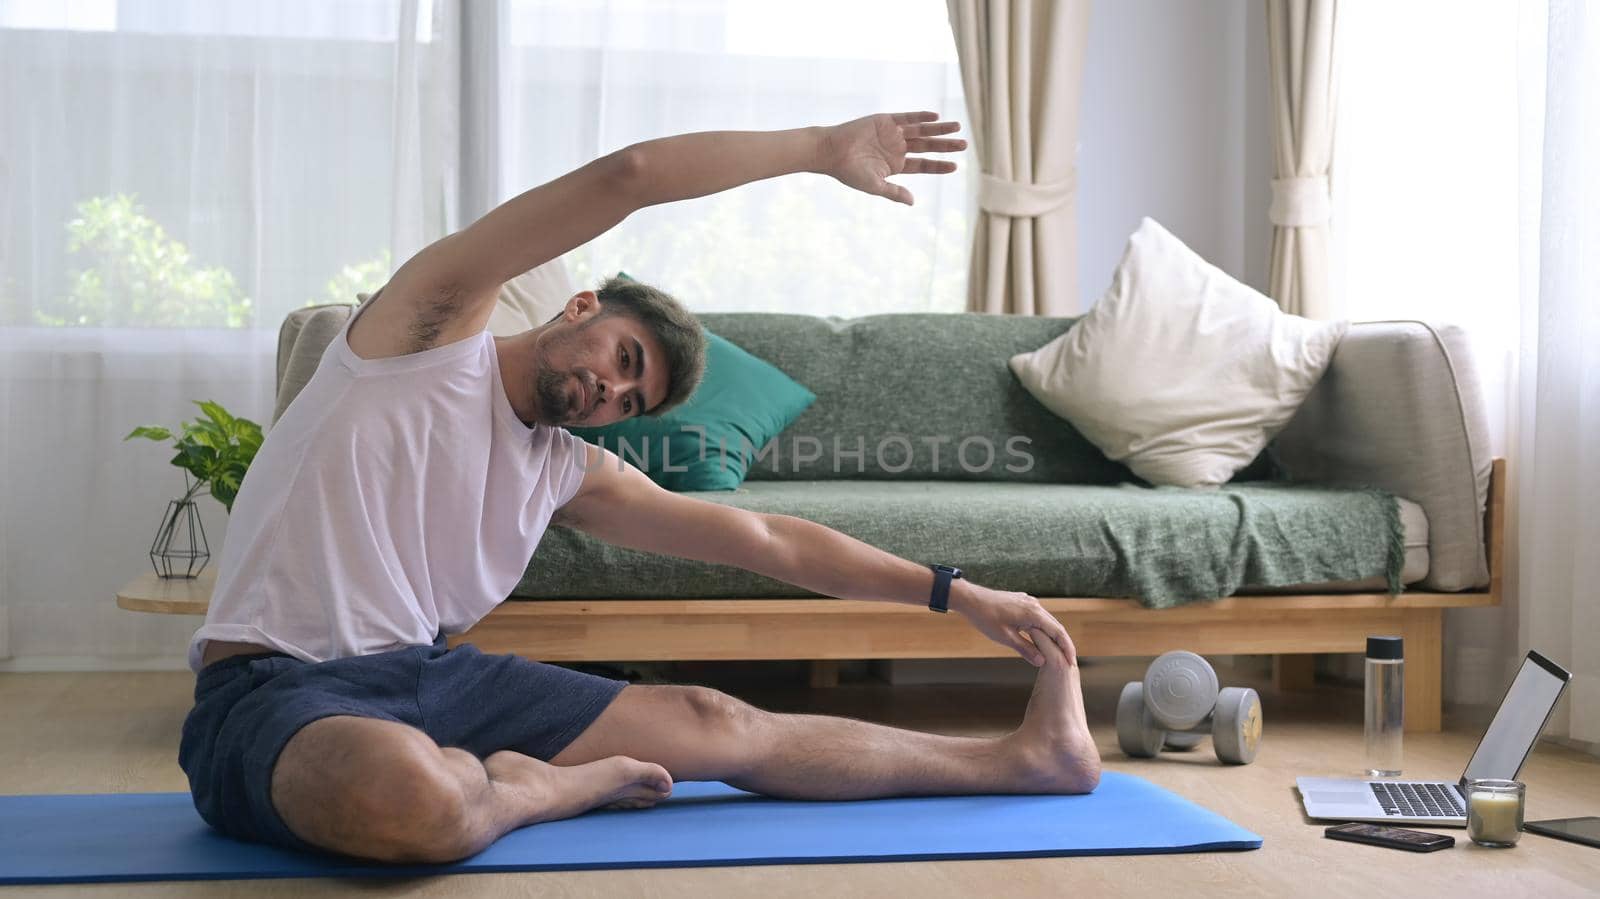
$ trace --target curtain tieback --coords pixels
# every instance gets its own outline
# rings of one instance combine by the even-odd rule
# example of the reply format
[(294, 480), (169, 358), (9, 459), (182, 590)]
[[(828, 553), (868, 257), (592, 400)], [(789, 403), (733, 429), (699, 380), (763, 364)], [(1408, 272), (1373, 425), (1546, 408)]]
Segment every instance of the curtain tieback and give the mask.
[(978, 203), (980, 209), (991, 214), (1015, 217), (1038, 217), (1062, 207), (1072, 201), (1077, 183), (1075, 174), (1053, 182), (1036, 184), (1002, 179), (983, 172), (980, 176)]
[(1324, 175), (1275, 179), (1271, 181), (1272, 197), (1268, 215), (1272, 224), (1282, 227), (1304, 227), (1325, 225), (1331, 217), (1331, 203), (1328, 178)]

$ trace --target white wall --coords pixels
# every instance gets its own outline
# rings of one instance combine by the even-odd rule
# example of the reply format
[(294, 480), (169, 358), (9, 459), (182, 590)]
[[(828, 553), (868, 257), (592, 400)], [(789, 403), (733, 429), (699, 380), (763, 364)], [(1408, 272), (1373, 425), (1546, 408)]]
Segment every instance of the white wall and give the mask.
[[(1270, 233), (1266, 219), (1271, 159), (1263, 9), (1254, 0), (1100, 0), (1091, 14), (1080, 136), (1080, 295), (1085, 308), (1101, 295), (1140, 216), (1154, 216), (1208, 260), (1259, 290), (1265, 286)], [(182, 484), (177, 472), (153, 462), (162, 476), (147, 477), (131, 462), (161, 453), (155, 445), (122, 444), (122, 420), (162, 424), (197, 393), (192, 381), (202, 377), (217, 387), (214, 398), (237, 411), (270, 409), (270, 333), (227, 338), (261, 342), (247, 371), (170, 373), (133, 386), (101, 413), (109, 421), (101, 434), (59, 434), (53, 416), (29, 423), (25, 434), (0, 435), (0, 460), (6, 476), (0, 500), (0, 670), (181, 667), (184, 644), (200, 619), (126, 612), (113, 606), (115, 588), (149, 564), (144, 554), (164, 503)], [(119, 364), (100, 349), (29, 361), (12, 346), (5, 387), (17, 391), (51, 391), (57, 408), (83, 408), (76, 378), (92, 376), (96, 366)], [(69, 470), (57, 470), (51, 448), (85, 440), (130, 463), (124, 477), (137, 488), (112, 491)], [(205, 501), (206, 523), (215, 562), (226, 528), (216, 503)], [(40, 553), (59, 557), (59, 565), (29, 567), (31, 577), (5, 571), (8, 559), (36, 558)], [(81, 511), (83, 527), (69, 534), (55, 530), (44, 522), (63, 522), (62, 507)], [(160, 356), (160, 348), (145, 347), (133, 362), (150, 367)]]
[(1080, 129), (1079, 185), (1080, 299), (1086, 310), (1105, 291), (1127, 241), (1143, 215), (1155, 218), (1209, 261), (1258, 290), (1265, 290), (1270, 233), (1267, 217), (1272, 159), (1264, 10), (1258, 1), (1196, 2), (1189, 0), (1100, 0), (1091, 11)]

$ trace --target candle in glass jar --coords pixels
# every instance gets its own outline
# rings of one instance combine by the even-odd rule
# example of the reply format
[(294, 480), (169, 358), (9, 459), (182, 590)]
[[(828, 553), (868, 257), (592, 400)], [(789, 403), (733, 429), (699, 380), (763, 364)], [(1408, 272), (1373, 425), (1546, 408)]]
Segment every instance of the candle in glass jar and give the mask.
[(1495, 792), (1487, 790), (1472, 790), (1468, 796), (1468, 826), (1470, 838), (1479, 843), (1510, 845), (1519, 839), (1522, 820), (1522, 797), (1515, 792)]

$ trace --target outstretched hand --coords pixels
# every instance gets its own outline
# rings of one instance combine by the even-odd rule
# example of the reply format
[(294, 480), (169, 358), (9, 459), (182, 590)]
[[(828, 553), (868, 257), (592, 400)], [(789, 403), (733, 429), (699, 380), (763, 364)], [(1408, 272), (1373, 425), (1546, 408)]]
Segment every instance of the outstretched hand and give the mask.
[(955, 162), (908, 156), (912, 153), (959, 152), (967, 147), (964, 139), (937, 137), (960, 131), (960, 122), (939, 122), (937, 113), (925, 111), (891, 114), (874, 114), (827, 128), (822, 141), (822, 172), (855, 189), (909, 205), (915, 200), (905, 187), (885, 180), (893, 174), (947, 174), (956, 170)]
[(1035, 641), (1039, 639), (1049, 639), (1055, 642), (1070, 664), (1077, 665), (1076, 648), (1065, 627), (1033, 597), (1024, 593), (997, 591), (966, 580), (952, 582), (949, 609), (961, 614), (978, 630), (997, 644), (1013, 650), (1036, 667), (1044, 665), (1045, 657)]

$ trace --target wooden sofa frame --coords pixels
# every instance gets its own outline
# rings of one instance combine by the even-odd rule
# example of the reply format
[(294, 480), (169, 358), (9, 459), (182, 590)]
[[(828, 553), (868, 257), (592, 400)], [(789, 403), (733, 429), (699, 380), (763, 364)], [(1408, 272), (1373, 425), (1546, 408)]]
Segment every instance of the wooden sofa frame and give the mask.
[[(512, 653), (550, 662), (736, 660), (811, 660), (813, 686), (836, 684), (838, 660), (1003, 657), (1013, 655), (954, 616), (935, 615), (920, 607), (868, 601), (806, 598), (782, 599), (507, 601), (452, 643), (471, 642), (487, 653)], [(1485, 524), (1490, 581), (1487, 591), (1456, 593), (1289, 595), (1233, 597), (1166, 610), (1150, 610), (1131, 599), (1041, 598), (1042, 604), (1066, 626), (1083, 656), (1151, 656), (1178, 648), (1205, 654), (1273, 654), (1274, 685), (1285, 690), (1310, 687), (1314, 652), (1361, 653), (1370, 634), (1400, 634), (1404, 639), (1408, 673), (1405, 680), (1406, 730), (1429, 733), (1441, 729), (1443, 609), (1498, 605), (1501, 599), (1504, 533), (1505, 462), (1493, 460)], [(142, 611), (204, 614), (211, 581), (161, 581), (148, 574), (118, 596), (119, 606)]]

